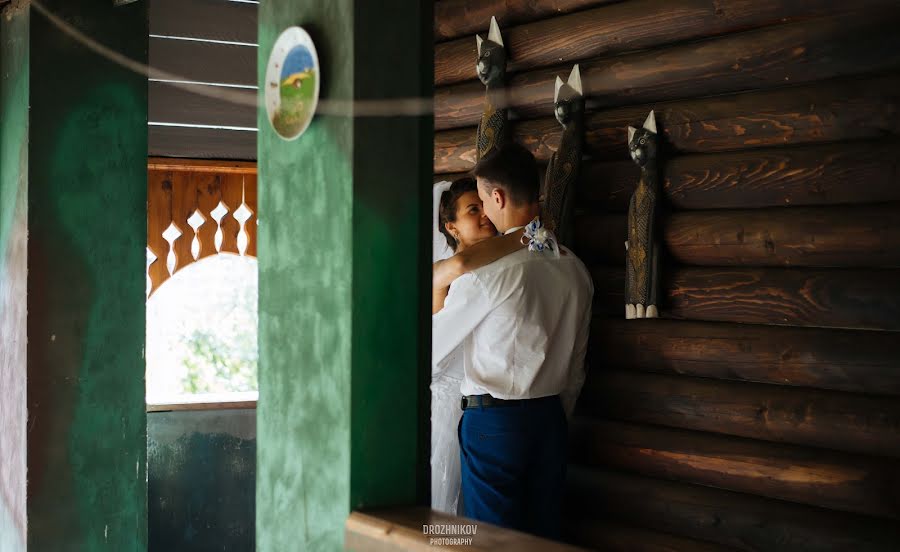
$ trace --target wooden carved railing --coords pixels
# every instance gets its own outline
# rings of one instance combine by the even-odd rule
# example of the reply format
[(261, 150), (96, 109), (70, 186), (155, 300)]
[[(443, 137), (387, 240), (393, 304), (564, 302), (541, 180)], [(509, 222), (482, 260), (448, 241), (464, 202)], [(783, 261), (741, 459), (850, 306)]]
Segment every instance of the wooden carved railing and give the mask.
[(148, 297), (172, 275), (194, 261), (220, 253), (256, 256), (257, 232), (257, 177), (256, 164), (251, 162), (239, 162), (150, 158), (148, 165), (148, 238), (147, 251)]

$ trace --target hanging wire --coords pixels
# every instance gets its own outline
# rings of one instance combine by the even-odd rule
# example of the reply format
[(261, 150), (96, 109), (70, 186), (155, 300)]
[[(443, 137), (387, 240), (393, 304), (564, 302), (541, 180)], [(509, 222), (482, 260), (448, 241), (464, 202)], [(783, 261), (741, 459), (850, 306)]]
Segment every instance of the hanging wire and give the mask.
[[(224, 87), (203, 86), (188, 82), (185, 77), (155, 68), (130, 58), (102, 44), (67, 22), (48, 9), (38, 0), (31, 0), (30, 5), (62, 32), (92, 51), (108, 60), (129, 70), (153, 80), (162, 80), (171, 85), (199, 95), (224, 101), (236, 105), (255, 107), (260, 105), (259, 93), (234, 88)], [(316, 111), (318, 114), (347, 117), (365, 117), (420, 116), (434, 114), (434, 102), (432, 97), (405, 98), (376, 100), (357, 100), (319, 99)]]

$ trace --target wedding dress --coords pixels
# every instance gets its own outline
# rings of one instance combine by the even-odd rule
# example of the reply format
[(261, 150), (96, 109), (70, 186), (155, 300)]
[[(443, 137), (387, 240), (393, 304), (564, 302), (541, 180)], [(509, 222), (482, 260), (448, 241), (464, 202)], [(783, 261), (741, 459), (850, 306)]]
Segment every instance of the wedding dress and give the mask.
[[(454, 515), (462, 511), (460, 504), (461, 471), (457, 428), (462, 414), (460, 406), (460, 385), (463, 378), (463, 362), (462, 347), (459, 347), (438, 366), (433, 369), (431, 386), (431, 503), (432, 509)], [(433, 262), (444, 259), (453, 254), (444, 237), (438, 230), (438, 208), (441, 194), (450, 187), (450, 182), (440, 182), (433, 187), (434, 202), (433, 233)], [(442, 336), (434, 335), (432, 340), (439, 340)]]

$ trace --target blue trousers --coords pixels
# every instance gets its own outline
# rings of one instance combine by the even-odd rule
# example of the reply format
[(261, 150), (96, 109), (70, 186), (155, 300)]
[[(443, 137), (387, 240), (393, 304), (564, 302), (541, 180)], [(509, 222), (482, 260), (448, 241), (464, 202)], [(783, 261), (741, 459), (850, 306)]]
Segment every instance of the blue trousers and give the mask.
[(561, 535), (561, 512), (565, 485), (567, 450), (567, 424), (564, 411), (558, 396), (529, 400), (518, 406), (466, 409), (458, 427), (461, 461), (462, 493), (465, 515), (473, 519), (558, 540)]

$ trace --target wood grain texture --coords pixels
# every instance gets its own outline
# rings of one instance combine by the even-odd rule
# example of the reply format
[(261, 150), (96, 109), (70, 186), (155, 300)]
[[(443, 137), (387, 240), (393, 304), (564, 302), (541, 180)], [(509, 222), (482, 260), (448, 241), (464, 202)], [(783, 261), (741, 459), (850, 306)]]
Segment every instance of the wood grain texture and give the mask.
[[(900, 202), (876, 205), (750, 209), (729, 209), (675, 212), (659, 216), (660, 237), (671, 260), (680, 264), (694, 266), (787, 267), (864, 267), (893, 268), (900, 267)], [(627, 223), (625, 215), (601, 215), (581, 214), (575, 219), (578, 253), (586, 263), (624, 264), (624, 242), (626, 238)]]
[[(667, 155), (690, 153), (707, 153), (866, 139), (900, 136), (900, 78), (895, 74), (877, 77), (833, 80), (810, 85), (703, 98), (590, 112), (586, 118), (585, 153), (598, 161), (627, 161), (627, 126), (640, 124), (653, 108)], [(438, 132), (435, 136), (434, 170), (437, 174), (469, 171), (475, 163), (475, 127)], [(513, 138), (532, 151), (539, 160), (546, 161), (559, 145), (560, 126), (552, 117), (512, 124)]]
[(161, 82), (150, 81), (148, 91), (149, 109), (148, 116), (150, 121), (180, 124), (239, 127), (255, 129), (257, 124), (257, 111), (255, 106), (238, 104), (214, 96), (217, 92), (231, 92), (235, 89), (219, 86)]
[(564, 540), (593, 549), (612, 552), (733, 552), (739, 549), (733, 547), (681, 537), (625, 523), (586, 517), (585, 512), (576, 510), (565, 515)]
[(591, 347), (602, 363), (628, 370), (805, 387), (894, 396), (900, 395), (900, 340), (891, 332), (860, 330), (845, 330), (664, 320), (611, 320), (598, 318), (593, 321), (591, 328)]
[(576, 462), (580, 464), (609, 467), (642, 475), (705, 485), (837, 510), (897, 519), (900, 515), (900, 478), (896, 461), (718, 435), (638, 424), (580, 418), (575, 420), (570, 435)]
[(240, 42), (257, 44), (258, 4), (213, 0), (153, 0), (148, 2), (150, 34), (154, 35), (195, 38), (199, 39)]
[(546, 18), (555, 15), (569, 13), (594, 6), (612, 3), (619, 0), (488, 0), (477, 2), (469, 0), (439, 0), (434, 7), (434, 32), (436, 41), (442, 41), (476, 33), (486, 34), (492, 16), (496, 17), (502, 30), (513, 25)]
[[(900, 201), (900, 188), (895, 184), (900, 178), (900, 143), (867, 140), (861, 141), (795, 147), (765, 148), (746, 151), (676, 156), (661, 163), (662, 193), (666, 205), (675, 210), (732, 209), (783, 206), (830, 205)], [(580, 202), (589, 202), (591, 211), (625, 212), (639, 177), (639, 169), (631, 160), (608, 162), (585, 161), (577, 190)]]
[(567, 479), (571, 506), (603, 518), (652, 527), (657, 530), (690, 538), (714, 542), (746, 551), (773, 552), (832, 552), (836, 550), (884, 552), (900, 541), (900, 535), (895, 522), (800, 505), (734, 492), (699, 486), (570, 465)]
[[(815, 327), (885, 330), (900, 330), (900, 321), (896, 315), (900, 310), (900, 270), (765, 268), (726, 268), (672, 267), (663, 272), (661, 318)], [(595, 313), (624, 318), (624, 268), (598, 268), (591, 270), (594, 280)]]
[[(703, 81), (702, 94), (707, 95), (773, 88), (786, 85), (812, 82), (835, 77), (890, 70), (900, 66), (900, 36), (895, 31), (900, 19), (900, 14), (886, 13), (877, 17), (872, 15), (828, 17), (729, 35), (723, 37), (580, 63), (588, 109), (607, 109), (627, 105), (674, 100), (698, 96), (697, 83)], [(507, 83), (506, 105), (512, 108), (512, 115), (525, 119), (551, 114), (555, 77), (567, 74), (572, 67), (565, 65), (539, 69), (514, 76)], [(438, 88), (435, 92), (435, 128), (439, 130), (475, 125), (481, 117), (484, 89), (479, 81)]]
[[(716, 2), (705, 0), (633, 0), (616, 4), (549, 18), (510, 28), (501, 28), (505, 45), (510, 57), (507, 66), (508, 73), (513, 74), (542, 67), (573, 63), (577, 61), (713, 37), (784, 23), (856, 10), (892, 7), (894, 3), (889, 0), (874, 0), (850, 3), (840, 3), (827, 0), (736, 0)], [(463, 38), (435, 45), (435, 86), (442, 86), (475, 79), (476, 41), (471, 33)], [(476, 32), (486, 33), (489, 14)]]
[(591, 370), (588, 374), (578, 405), (584, 415), (666, 426), (839, 451), (894, 458), (900, 457), (900, 403), (893, 397), (878, 397), (832, 391), (807, 389), (742, 382), (731, 382), (701, 378), (609, 370)]
[(249, 46), (151, 37), (149, 45), (149, 65), (154, 69), (179, 77), (172, 80), (180, 80), (206, 83), (257, 86), (257, 47)]
[(211, 159), (238, 160), (255, 160), (257, 156), (257, 132), (202, 128), (158, 126), (151, 125), (148, 130), (149, 155), (155, 156)]

